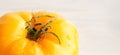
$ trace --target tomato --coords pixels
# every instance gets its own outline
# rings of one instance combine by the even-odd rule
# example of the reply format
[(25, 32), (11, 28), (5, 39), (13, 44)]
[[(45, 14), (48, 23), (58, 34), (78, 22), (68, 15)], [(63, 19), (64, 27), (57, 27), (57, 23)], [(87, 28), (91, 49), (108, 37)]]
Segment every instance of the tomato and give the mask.
[(0, 55), (78, 55), (78, 36), (76, 28), (68, 21), (66, 19), (59, 15), (51, 12), (28, 12), (25, 11), (21, 12), (12, 12), (5, 14), (1, 17), (0, 18)]

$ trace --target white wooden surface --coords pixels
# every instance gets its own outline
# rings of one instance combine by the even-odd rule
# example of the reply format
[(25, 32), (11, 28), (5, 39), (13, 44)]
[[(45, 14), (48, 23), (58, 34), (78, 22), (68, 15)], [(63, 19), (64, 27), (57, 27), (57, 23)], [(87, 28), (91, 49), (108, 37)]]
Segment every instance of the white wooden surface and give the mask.
[(79, 47), (80, 45), (79, 55), (120, 55), (120, 0), (4, 0), (0, 1), (0, 14), (3, 14), (4, 12), (20, 10), (28, 10), (32, 11), (39, 10), (46, 10), (55, 12), (60, 14), (67, 18), (77, 27), (79, 34)]

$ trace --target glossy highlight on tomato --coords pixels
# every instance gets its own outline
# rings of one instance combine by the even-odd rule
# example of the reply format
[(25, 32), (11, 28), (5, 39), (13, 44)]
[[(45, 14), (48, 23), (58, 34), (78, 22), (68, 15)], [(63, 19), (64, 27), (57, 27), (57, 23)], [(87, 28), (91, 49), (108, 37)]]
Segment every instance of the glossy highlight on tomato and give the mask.
[(11, 12), (7, 13), (0, 17), (0, 55), (78, 55), (78, 36), (76, 28), (67, 20), (61, 16), (55, 13), (43, 11), (41, 12), (30, 12), (23, 11), (19, 12)]

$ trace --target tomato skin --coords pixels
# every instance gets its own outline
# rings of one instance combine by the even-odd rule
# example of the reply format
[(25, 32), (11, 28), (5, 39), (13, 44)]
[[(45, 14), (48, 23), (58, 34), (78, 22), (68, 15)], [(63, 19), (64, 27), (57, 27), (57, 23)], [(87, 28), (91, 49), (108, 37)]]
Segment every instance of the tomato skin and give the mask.
[[(62, 17), (54, 13), (50, 12), (28, 12), (25, 11), (21, 12), (14, 12), (8, 13), (4, 15), (0, 18), (0, 43), (1, 41), (0, 46), (0, 55), (78, 55), (78, 36), (76, 28), (68, 21), (66, 20)], [(55, 33), (59, 36), (61, 43), (60, 45), (59, 43), (55, 36), (48, 33), (47, 32), (46, 37), (45, 39), (41, 41), (42, 40), (38, 40), (37, 42), (31, 40), (27, 38), (26, 39), (27, 33), (28, 31), (25, 29), (27, 25), (26, 22), (32, 19), (33, 15), (35, 17), (40, 16), (36, 22), (44, 24), (48, 21), (54, 18), (44, 16), (44, 15), (48, 15), (53, 17), (57, 19), (48, 25), (49, 26), (53, 27), (47, 31), (49, 32), (53, 32)], [(38, 30), (41, 27), (37, 27)]]

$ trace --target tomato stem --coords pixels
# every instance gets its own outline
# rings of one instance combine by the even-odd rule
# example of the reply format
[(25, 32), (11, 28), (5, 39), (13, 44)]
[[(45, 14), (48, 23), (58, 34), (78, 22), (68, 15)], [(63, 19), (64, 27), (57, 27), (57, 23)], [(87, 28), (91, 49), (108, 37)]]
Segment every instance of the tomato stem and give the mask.
[[(28, 24), (26, 28), (28, 30), (27, 37), (29, 39), (34, 41), (38, 41), (38, 38), (40, 40), (44, 40), (46, 36), (46, 33), (49, 33), (55, 36), (59, 42), (59, 44), (61, 44), (60, 37), (59, 39), (58, 35), (53, 32), (48, 32), (49, 29), (51, 29), (51, 26), (48, 26), (48, 24), (53, 22), (53, 21), (57, 19), (47, 20), (49, 21), (44, 24), (38, 23), (36, 23), (36, 20), (41, 17), (34, 18), (36, 17), (34, 17), (29, 21), (26, 23)], [(35, 26), (31, 27), (31, 24), (30, 24), (33, 18), (34, 20), (34, 25)], [(37, 30), (35, 27), (37, 26), (40, 26), (41, 28)], [(51, 16), (47, 15), (44, 16), (52, 18)], [(42, 38), (41, 35), (44, 34), (44, 36)]]

